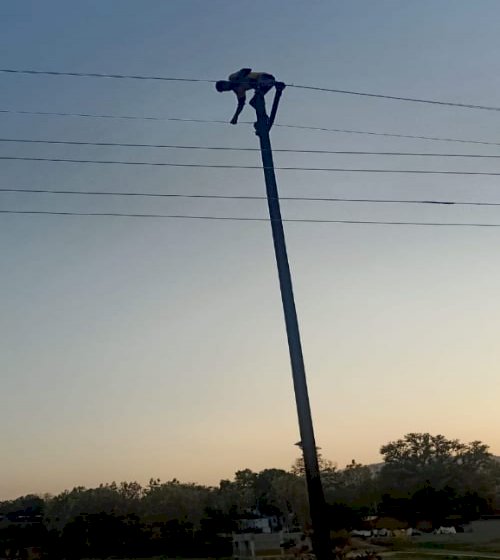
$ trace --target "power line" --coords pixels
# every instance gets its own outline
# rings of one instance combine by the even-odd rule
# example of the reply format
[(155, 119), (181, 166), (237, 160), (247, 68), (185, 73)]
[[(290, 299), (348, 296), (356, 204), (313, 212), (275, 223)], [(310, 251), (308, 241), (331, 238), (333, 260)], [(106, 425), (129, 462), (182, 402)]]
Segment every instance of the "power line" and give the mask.
[[(177, 122), (186, 122), (208, 124), (217, 124), (228, 125), (228, 121), (222, 120), (181, 118), (153, 116), (127, 115), (118, 115), (91, 113), (61, 112), (45, 111), (35, 111), (0, 109), (0, 113), (39, 116), (49, 116), (72, 117), (104, 119), (135, 120)], [(500, 146), (500, 142), (495, 142), (479, 140), (429, 136), (392, 133), (350, 129), (330, 128), (324, 127), (274, 123), (274, 127), (290, 128), (304, 130), (360, 135), (364, 135), (411, 139), (434, 141), (485, 145)], [(240, 124), (254, 124), (250, 121), (240, 121)]]
[(500, 142), (494, 142), (470, 139), (463, 139), (444, 137), (427, 136), (380, 132), (360, 130), (331, 128), (283, 124), (275, 124), (272, 126), (317, 131), (339, 133), (376, 136), (411, 139), (445, 142), (487, 145), (500, 146)]
[[(221, 124), (228, 125), (228, 121), (222, 120), (194, 119), (186, 118), (165, 117), (153, 116), (125, 115), (117, 115), (93, 113), (62, 112), (44, 111), (10, 110), (2, 109), (1, 108), (0, 113), (15, 114), (27, 115), (48, 116), (77, 117), (90, 118), (116, 119), (135, 120), (165, 121), (182, 122), (205, 123)], [(250, 121), (240, 121), (240, 124), (252, 124)], [(279, 126), (275, 124), (274, 126)]]
[(321, 87), (301, 85), (291, 84), (286, 84), (290, 87), (301, 89), (325, 92), (340, 94), (359, 96), (392, 100), (425, 104), (463, 108), (493, 111), (500, 111), (500, 107), (463, 103), (444, 101), (418, 98), (414, 98), (364, 92), (349, 90), (345, 90)]
[[(0, 138), (0, 142), (5, 143), (17, 143), (54, 144), (91, 146), (124, 147), (157, 148), (175, 149), (198, 150), (231, 151), (248, 151), (259, 152), (258, 148), (208, 146), (190, 145), (161, 144), (143, 143), (128, 143), (106, 142), (76, 141), (37, 139), (24, 139)], [(282, 150), (274, 150), (274, 151), (293, 152), (309, 152), (309, 150)]]
[[(269, 218), (217, 216), (159, 214), (126, 213), (110, 212), (81, 212), (49, 211), (25, 210), (4, 210), (0, 209), (1, 214), (51, 215), (64, 216), (86, 216), (115, 217), (147, 218), (152, 219), (156, 218), (171, 219), (214, 220), (256, 222), (270, 222)], [(423, 226), (465, 227), (495, 228), (500, 227), (500, 224), (492, 223), (455, 223), (433, 222), (388, 221), (362, 220), (341, 220), (319, 219), (298, 219), (293, 218), (282, 220), (286, 222), (305, 223), (358, 224), (372, 225)]]
[(145, 75), (106, 74), (102, 73), (65, 72), (57, 71), (44, 71), (28, 69), (9, 69), (1, 68), (0, 72), (4, 73), (17, 74), (42, 75), (58, 76), (83, 77), (117, 79), (149, 80), (173, 82), (190, 82), (215, 83), (216, 80), (189, 78), (169, 77)]
[[(128, 192), (126, 191), (81, 191), (61, 189), (10, 188), (6, 188), (0, 187), (0, 192), (11, 193), (27, 193), (42, 194), (100, 196), (143, 197), (177, 198), (188, 199), (211, 199), (234, 200), (267, 200), (266, 196), (240, 195), (189, 194), (175, 193)], [(439, 200), (421, 200), (387, 199), (349, 198), (337, 197), (306, 197), (280, 196), (280, 200), (293, 201), (336, 202), (357, 203), (423, 204), (426, 205), (449, 205), (472, 206), (500, 206), (500, 203), (492, 202), (459, 201)]]
[[(175, 167), (186, 168), (204, 168), (227, 169), (257, 169), (262, 170), (261, 166), (221, 164), (176, 163), (166, 162), (155, 162), (112, 160), (101, 160), (58, 158), (30, 157), (24, 156), (0, 156), (0, 160), (23, 161), (39, 161), (89, 164), (105, 164), (137, 166)], [(391, 169), (368, 169), (346, 168), (302, 167), (281, 166), (274, 169), (286, 171), (310, 171), (333, 172), (376, 173), (387, 173), (428, 174), (476, 176), (500, 176), (500, 172), (455, 171), (449, 170), (411, 170), (405, 169), (401, 170)]]
[[(356, 91), (305, 85), (293, 84), (287, 84), (288, 87), (307, 90), (349, 95), (418, 103), (480, 110), (495, 111), (500, 111), (500, 107), (438, 100), (406, 97), (383, 94)], [(172, 82), (190, 82), (215, 83), (216, 80), (192, 78), (184, 78), (160, 76), (116, 74), (94, 73), (75, 72), (47, 71), (27, 69), (0, 68), (0, 72), (4, 73), (15, 74), (60, 76), (118, 79), (149, 80)]]
[[(243, 147), (232, 147), (188, 145), (138, 143), (103, 142), (91, 141), (80, 141), (37, 139), (28, 139), (0, 138), (0, 143), (18, 143), (39, 144), (62, 145), (116, 147), (153, 148), (188, 150), (229, 151), (242, 151), (259, 152), (259, 148)], [(274, 149), (273, 152), (288, 153), (323, 154), (340, 155), (359, 155), (382, 156), (405, 156), (428, 157), (471, 158), (479, 158), (500, 159), (500, 155), (483, 154), (445, 153), (378, 151), (337, 150), (301, 149)]]

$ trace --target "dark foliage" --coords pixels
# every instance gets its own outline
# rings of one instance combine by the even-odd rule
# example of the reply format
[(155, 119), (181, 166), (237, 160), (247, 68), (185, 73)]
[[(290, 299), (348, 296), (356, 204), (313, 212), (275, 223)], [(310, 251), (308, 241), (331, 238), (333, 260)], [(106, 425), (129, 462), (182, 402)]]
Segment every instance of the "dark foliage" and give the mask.
[[(298, 460), (290, 472), (280, 469), (266, 469), (258, 473), (247, 469), (238, 471), (232, 481), (224, 480), (216, 487), (180, 483), (175, 479), (165, 483), (153, 478), (145, 488), (136, 482), (103, 484), (93, 489), (78, 487), (53, 497), (26, 496), (0, 503), (0, 558), (24, 558), (28, 549), (41, 549), (44, 558), (55, 560), (78, 560), (89, 558), (168, 556), (194, 558), (207, 557), (218, 558), (231, 556), (231, 534), (239, 529), (239, 523), (263, 516), (273, 517), (274, 527), (292, 529), (308, 526), (307, 501), (302, 463)], [(423, 520), (436, 527), (453, 520), (453, 524), (466, 522), (493, 511), (498, 496), (494, 491), (500, 487), (500, 469), (482, 442), (467, 444), (428, 434), (407, 434), (404, 438), (381, 447), (385, 462), (379, 473), (353, 461), (342, 470), (323, 458), (320, 463), (328, 503), (327, 512), (329, 528), (339, 539), (348, 538), (348, 530), (362, 527), (366, 516), (374, 514), (390, 517), (413, 526)], [(331, 540), (340, 556), (346, 548)]]

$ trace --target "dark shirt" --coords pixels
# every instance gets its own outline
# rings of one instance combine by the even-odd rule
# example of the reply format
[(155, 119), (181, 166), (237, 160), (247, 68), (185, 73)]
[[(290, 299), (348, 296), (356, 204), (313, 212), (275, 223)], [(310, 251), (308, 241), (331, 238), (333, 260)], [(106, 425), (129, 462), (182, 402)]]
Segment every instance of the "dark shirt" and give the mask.
[(260, 85), (266, 86), (269, 88), (273, 86), (275, 82), (275, 78), (270, 74), (263, 72), (246, 72), (241, 70), (234, 73), (229, 76), (229, 80), (233, 85), (233, 90), (237, 96), (238, 100), (244, 100), (245, 98), (246, 91), (253, 89)]

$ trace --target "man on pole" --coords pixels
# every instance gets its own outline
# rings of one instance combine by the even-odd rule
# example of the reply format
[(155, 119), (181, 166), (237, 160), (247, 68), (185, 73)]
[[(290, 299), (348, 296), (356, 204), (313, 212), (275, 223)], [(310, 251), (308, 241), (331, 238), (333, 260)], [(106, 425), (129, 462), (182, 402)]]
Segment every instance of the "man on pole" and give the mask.
[[(223, 92), (230, 91), (234, 92), (237, 98), (237, 108), (230, 122), (232, 125), (237, 124), (238, 118), (244, 107), (246, 100), (246, 91), (253, 90), (264, 95), (274, 87), (284, 87), (284, 84), (276, 81), (273, 75), (263, 72), (254, 72), (249, 68), (244, 68), (230, 75), (228, 80), (216, 81), (216, 88), (218, 92)], [(249, 102), (252, 107), (255, 107), (254, 101), (255, 95)]]

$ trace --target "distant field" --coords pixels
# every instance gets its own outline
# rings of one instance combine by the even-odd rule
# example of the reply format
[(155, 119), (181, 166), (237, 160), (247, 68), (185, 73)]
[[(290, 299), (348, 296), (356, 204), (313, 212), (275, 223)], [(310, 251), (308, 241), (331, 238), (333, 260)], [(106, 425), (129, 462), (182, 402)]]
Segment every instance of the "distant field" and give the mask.
[[(220, 558), (216, 559), (213, 557), (191, 558), (167, 556), (165, 555), (159, 555), (161, 556), (145, 557), (117, 557), (113, 556), (105, 560), (233, 560), (233, 558), (231, 557)], [(81, 560), (104, 560), (101, 558), (98, 559), (94, 558), (85, 558)]]
[(453, 535), (423, 535), (419, 537), (415, 537), (407, 546), (419, 548), (426, 551), (439, 550), (474, 551), (488, 553), (500, 553), (500, 520), (489, 520), (472, 522), (468, 528), (472, 531)]
[[(385, 550), (377, 549), (377, 553), (381, 555), (384, 560), (500, 560), (500, 520), (475, 521), (466, 527), (467, 532), (450, 535), (440, 535), (426, 534), (409, 538), (378, 539), (377, 543), (385, 546)], [(356, 557), (356, 551), (351, 556)]]
[(496, 555), (490, 552), (470, 551), (460, 551), (447, 551), (440, 554), (434, 553), (417, 552), (413, 554), (409, 552), (388, 553), (388, 555), (383, 555), (383, 558), (394, 560), (491, 560), (500, 559), (500, 554)]

